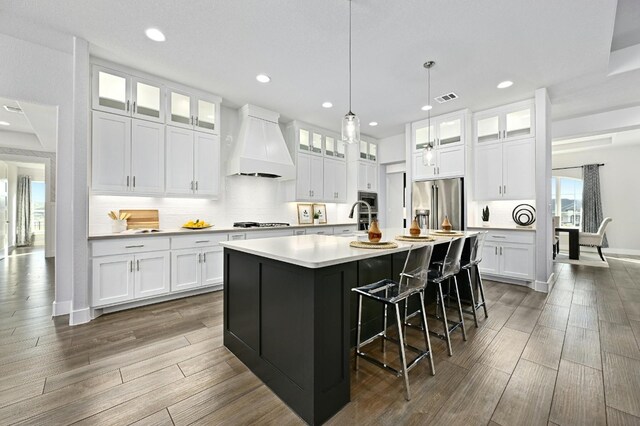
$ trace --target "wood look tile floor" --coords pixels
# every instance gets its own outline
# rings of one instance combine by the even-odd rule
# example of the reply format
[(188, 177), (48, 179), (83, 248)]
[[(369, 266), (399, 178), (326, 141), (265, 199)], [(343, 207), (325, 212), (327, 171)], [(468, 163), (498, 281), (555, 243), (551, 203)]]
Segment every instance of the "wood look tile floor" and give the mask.
[[(364, 361), (352, 377), (352, 401), (327, 423), (331, 425), (425, 425), (533, 425), (640, 424), (640, 259), (609, 257), (610, 269), (557, 264), (555, 268), (556, 284), (548, 296), (522, 287), (485, 281), (490, 318), (481, 320), (477, 330), (467, 317), (468, 341), (464, 342), (459, 332), (453, 335), (454, 356), (448, 356), (443, 342), (432, 337), (437, 375), (431, 376), (425, 361), (409, 373), (413, 397), (410, 402), (404, 401), (402, 381)], [(222, 345), (222, 292), (217, 292), (105, 315), (85, 325), (69, 327), (67, 317), (50, 318), (53, 295), (53, 263), (44, 260), (42, 252), (23, 251), (0, 262), (0, 424), (63, 425), (67, 424), (126, 425), (302, 424), (301, 420)], [(388, 350), (384, 355), (391, 364), (397, 362), (396, 351)], [(410, 331), (409, 341), (419, 345), (418, 334)], [(429, 324), (434, 330), (439, 324), (432, 319)]]

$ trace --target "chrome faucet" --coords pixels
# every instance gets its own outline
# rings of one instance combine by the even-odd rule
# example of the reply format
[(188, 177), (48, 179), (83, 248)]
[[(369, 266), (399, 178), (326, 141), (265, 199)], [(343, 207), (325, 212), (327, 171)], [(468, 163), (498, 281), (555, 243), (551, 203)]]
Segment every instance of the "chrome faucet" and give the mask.
[(352, 205), (350, 213), (348, 217), (353, 218), (355, 208), (358, 204), (362, 204), (365, 205), (368, 211), (368, 219), (367, 230), (370, 225), (371, 225), (372, 217), (371, 206), (365, 201), (361, 200), (357, 201)]

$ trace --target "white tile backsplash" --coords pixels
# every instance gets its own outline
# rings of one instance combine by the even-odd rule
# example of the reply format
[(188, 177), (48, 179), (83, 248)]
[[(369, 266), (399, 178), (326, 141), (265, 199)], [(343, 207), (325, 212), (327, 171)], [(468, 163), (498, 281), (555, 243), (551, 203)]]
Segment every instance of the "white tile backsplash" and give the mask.
[[(297, 224), (297, 215), (296, 202), (283, 202), (279, 192), (279, 182), (273, 179), (244, 176), (230, 176), (224, 178), (224, 188), (218, 200), (193, 199), (189, 198), (164, 198), (90, 195), (89, 212), (89, 234), (111, 233), (111, 221), (106, 214), (111, 210), (130, 209), (159, 209), (160, 227), (164, 229), (179, 228), (185, 221), (198, 219), (204, 220), (218, 227), (229, 227), (237, 221), (280, 222)], [(348, 217), (350, 205), (343, 204), (327, 203), (328, 223), (356, 222)]]
[[(485, 206), (489, 206), (490, 214), (490, 222), (491, 226), (502, 227), (515, 227), (516, 225), (512, 218), (513, 209), (520, 204), (529, 204), (535, 207), (535, 200), (502, 200), (498, 201), (489, 201), (479, 202), (473, 201), (468, 204), (468, 226), (473, 227), (482, 225), (482, 210)], [(533, 226), (535, 227), (535, 222)]]

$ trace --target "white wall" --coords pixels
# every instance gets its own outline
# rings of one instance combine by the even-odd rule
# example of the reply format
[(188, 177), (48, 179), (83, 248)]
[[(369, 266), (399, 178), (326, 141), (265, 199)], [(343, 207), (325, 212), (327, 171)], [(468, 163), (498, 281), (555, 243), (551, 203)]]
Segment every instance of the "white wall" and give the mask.
[(392, 136), (385, 138), (379, 140), (378, 147), (379, 160), (380, 164), (387, 164), (392, 163), (405, 162), (405, 152), (406, 150), (405, 137), (404, 133)]
[(32, 181), (45, 181), (45, 174), (44, 167), (17, 167), (17, 175), (26, 175), (31, 177)]
[[(59, 50), (0, 33), (0, 76), (0, 96), (16, 100), (54, 106), (58, 107), (57, 160), (57, 198), (56, 208), (61, 210), (57, 215), (56, 232), (59, 237), (56, 241), (56, 293), (54, 305), (54, 315), (68, 313), (71, 307), (74, 266), (72, 239), (74, 228), (74, 216), (69, 214), (73, 205), (73, 173), (72, 140), (73, 72), (72, 37), (62, 34), (56, 39), (65, 46), (65, 50)], [(30, 28), (26, 25), (20, 32), (26, 37), (43, 33), (38, 27)]]
[[(640, 210), (640, 197), (637, 192), (640, 187), (640, 175), (638, 171), (640, 155), (640, 139), (637, 145), (609, 146), (577, 152), (558, 154), (553, 155), (553, 168), (579, 166), (586, 164), (602, 163), (606, 165), (600, 168), (601, 190), (604, 217), (610, 216), (614, 221), (608, 226), (607, 235), (610, 247), (604, 251), (612, 253), (640, 254), (640, 228), (637, 222)], [(554, 176), (582, 177), (582, 169), (553, 171)]]

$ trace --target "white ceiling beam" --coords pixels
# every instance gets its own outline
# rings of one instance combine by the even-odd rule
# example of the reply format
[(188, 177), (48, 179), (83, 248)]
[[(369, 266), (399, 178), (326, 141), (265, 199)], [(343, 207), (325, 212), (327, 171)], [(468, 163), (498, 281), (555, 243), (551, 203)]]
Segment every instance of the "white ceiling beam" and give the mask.
[(582, 116), (553, 122), (552, 129), (552, 136), (553, 140), (560, 140), (564, 139), (612, 133), (636, 129), (640, 128), (640, 106), (638, 106)]
[(609, 72), (608, 76), (610, 76), (640, 69), (640, 43), (632, 46), (611, 52), (609, 63)]

